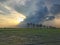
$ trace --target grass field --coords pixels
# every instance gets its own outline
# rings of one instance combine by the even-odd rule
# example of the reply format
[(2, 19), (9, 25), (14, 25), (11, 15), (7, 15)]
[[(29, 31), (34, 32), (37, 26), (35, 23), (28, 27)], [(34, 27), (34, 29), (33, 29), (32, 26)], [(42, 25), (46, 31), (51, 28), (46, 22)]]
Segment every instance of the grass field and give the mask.
[(0, 45), (60, 45), (60, 29), (52, 29), (54, 28), (50, 29), (52, 28), (48, 29), (44, 28), (45, 29), (41, 28), (40, 29), (38, 28), (34, 28), (36, 29), (32, 28), (17, 28), (19, 29), (15, 28), (16, 29), (12, 28), (3, 28), (5, 29), (1, 28), (0, 31)]

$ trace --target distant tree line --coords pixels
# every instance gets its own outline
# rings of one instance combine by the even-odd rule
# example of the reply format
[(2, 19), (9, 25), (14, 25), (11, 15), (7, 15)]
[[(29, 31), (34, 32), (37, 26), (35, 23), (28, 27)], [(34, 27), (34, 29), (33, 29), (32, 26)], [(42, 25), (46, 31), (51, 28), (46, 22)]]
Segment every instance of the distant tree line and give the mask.
[(32, 23), (27, 23), (27, 27), (30, 28), (55, 28), (57, 27), (50, 26), (46, 26), (42, 24), (38, 24)]

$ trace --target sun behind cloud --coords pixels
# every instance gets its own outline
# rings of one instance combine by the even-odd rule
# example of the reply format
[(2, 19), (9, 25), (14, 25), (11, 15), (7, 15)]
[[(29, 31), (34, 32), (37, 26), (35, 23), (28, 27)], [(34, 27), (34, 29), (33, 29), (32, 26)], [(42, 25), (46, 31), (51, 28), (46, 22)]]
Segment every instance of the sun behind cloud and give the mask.
[(14, 27), (23, 21), (25, 21), (23, 20), (27, 17), (23, 15), (24, 14), (19, 13), (16, 11), (5, 5), (4, 7), (10, 11), (10, 14), (5, 14), (7, 15), (0, 14), (0, 27)]

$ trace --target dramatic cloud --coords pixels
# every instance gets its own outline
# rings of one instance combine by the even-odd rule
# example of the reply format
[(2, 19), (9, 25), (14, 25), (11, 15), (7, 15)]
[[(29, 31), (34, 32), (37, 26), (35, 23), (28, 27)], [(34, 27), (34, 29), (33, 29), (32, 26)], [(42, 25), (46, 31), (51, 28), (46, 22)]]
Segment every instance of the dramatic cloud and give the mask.
[(0, 4), (1, 5), (0, 8), (0, 27), (12, 27), (12, 28), (17, 26), (15, 25), (17, 25), (26, 18), (23, 14), (19, 13), (13, 9), (7, 6), (8, 5)]
[(60, 28), (60, 16), (59, 18), (55, 18), (55, 19), (43, 22), (44, 25), (51, 26), (55, 27)]
[(51, 13), (55, 15), (60, 13), (60, 4), (54, 4), (51, 8)]
[(5, 14), (5, 15), (10, 13), (10, 11), (7, 6), (0, 3), (0, 14), (3, 14), (1, 13)]
[[(49, 25), (50, 24), (51, 26), (54, 25), (55, 26), (55, 24), (58, 25), (59, 23), (56, 23), (60, 21), (56, 21), (56, 20), (59, 20), (56, 18), (57, 14), (59, 14), (60, 13), (60, 9), (59, 8), (60, 8), (60, 3), (59, 3), (59, 0), (58, 1), (57, 0), (39, 0), (37, 1), (35, 0), (36, 2), (34, 3), (34, 7), (35, 9), (29, 15), (25, 21), (25, 22), (32, 22), (32, 23), (42, 23), (42, 22), (46, 22), (46, 26), (48, 24)], [(32, 5), (31, 7), (33, 7)], [(55, 19), (56, 19), (56, 20)], [(55, 23), (54, 22), (55, 22)], [(44, 23), (43, 24), (44, 24)], [(57, 26), (56, 27), (57, 27)]]
[(0, 0), (0, 2), (3, 2), (8, 0)]
[[(0, 15), (5, 15), (5, 16), (8, 15), (12, 13), (12, 10), (13, 10), (18, 13), (17, 13), (22, 14), (27, 18), (23, 21), (23, 25), (24, 23), (32, 22), (32, 23), (43, 23), (44, 25), (45, 23), (43, 23), (44, 22), (48, 23), (48, 20), (50, 22), (52, 21), (52, 24), (55, 19), (57, 19), (57, 18), (60, 15), (60, 0), (0, 0), (0, 4), (1, 6), (0, 6)], [(57, 22), (55, 24), (57, 24)], [(50, 25), (51, 23), (49, 23)], [(19, 24), (20, 26), (21, 24)], [(10, 9), (10, 8), (12, 8)], [(11, 9), (13, 9), (11, 10)], [(10, 16), (12, 16), (10, 15)], [(10, 8), (9, 8), (10, 7)], [(15, 15), (15, 14), (14, 14)], [(60, 17), (59, 17), (60, 18)]]

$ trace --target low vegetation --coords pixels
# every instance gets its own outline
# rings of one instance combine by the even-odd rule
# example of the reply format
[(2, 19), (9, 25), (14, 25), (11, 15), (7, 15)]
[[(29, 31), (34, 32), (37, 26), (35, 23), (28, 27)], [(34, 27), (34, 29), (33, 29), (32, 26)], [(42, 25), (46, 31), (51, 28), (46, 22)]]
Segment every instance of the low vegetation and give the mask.
[(48, 28), (49, 29), (45, 28), (0, 28), (0, 45), (60, 45), (60, 29)]

